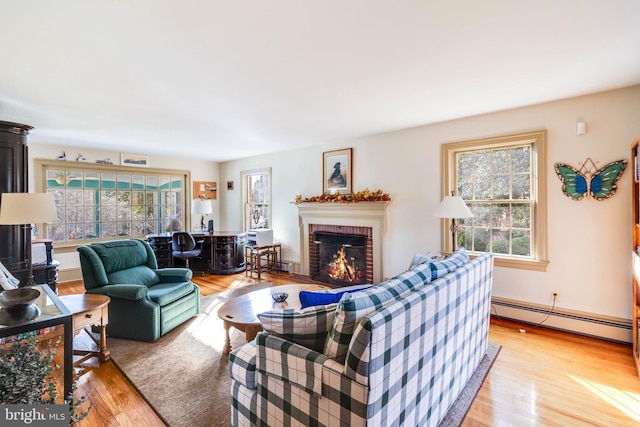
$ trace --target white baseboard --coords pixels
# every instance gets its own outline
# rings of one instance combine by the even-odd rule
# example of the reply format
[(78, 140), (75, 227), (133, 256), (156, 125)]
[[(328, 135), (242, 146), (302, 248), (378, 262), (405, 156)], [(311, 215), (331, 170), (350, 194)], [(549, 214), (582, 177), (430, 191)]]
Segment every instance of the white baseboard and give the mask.
[(62, 283), (71, 281), (82, 280), (82, 273), (80, 268), (71, 268), (73, 269), (58, 270), (58, 283)]
[(623, 343), (632, 343), (632, 323), (630, 319), (625, 319), (598, 315), (590, 313), (567, 310), (555, 307), (553, 313), (549, 314), (551, 306), (542, 306), (515, 300), (493, 297), (491, 314), (496, 317), (514, 320), (534, 325), (538, 324), (544, 320), (541, 326)]

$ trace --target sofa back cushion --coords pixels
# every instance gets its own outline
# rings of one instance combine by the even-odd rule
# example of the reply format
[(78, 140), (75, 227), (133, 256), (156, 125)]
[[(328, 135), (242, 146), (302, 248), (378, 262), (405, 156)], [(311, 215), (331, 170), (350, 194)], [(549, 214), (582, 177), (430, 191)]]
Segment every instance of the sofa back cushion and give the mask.
[(461, 247), (448, 257), (442, 260), (433, 260), (429, 261), (429, 266), (431, 270), (431, 279), (435, 280), (455, 270), (465, 264), (469, 262), (470, 258), (464, 247)]
[(102, 261), (106, 274), (127, 269), (134, 267), (148, 264), (149, 258), (144, 242), (133, 239), (127, 240), (114, 241), (92, 244), (91, 246)]
[(324, 355), (343, 364), (354, 331), (361, 319), (391, 301), (401, 297), (409, 292), (431, 282), (431, 271), (429, 265), (425, 263), (408, 270), (393, 278), (367, 289), (345, 294), (338, 304), (335, 317), (324, 347)]
[[(157, 269), (157, 262), (154, 254), (148, 243), (138, 239), (123, 240), (95, 243), (78, 247), (83, 278), (85, 288), (88, 290), (115, 283), (143, 283), (148, 286), (158, 282), (154, 270)], [(140, 276), (142, 281), (136, 282), (131, 278)]]

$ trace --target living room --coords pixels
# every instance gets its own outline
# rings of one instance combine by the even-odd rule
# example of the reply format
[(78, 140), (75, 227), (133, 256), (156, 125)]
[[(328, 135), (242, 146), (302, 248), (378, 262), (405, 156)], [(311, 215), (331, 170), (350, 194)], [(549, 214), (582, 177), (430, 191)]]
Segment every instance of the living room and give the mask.
[[(381, 123), (349, 128), (339, 126), (308, 138), (315, 142), (270, 152), (260, 132), (273, 124), (240, 122), (241, 131), (216, 134), (220, 140), (204, 141), (191, 131), (212, 116), (226, 117), (213, 92), (201, 93), (206, 84), (180, 84), (186, 96), (179, 98), (162, 86), (140, 82), (140, 92), (119, 92), (122, 98), (132, 100), (129, 110), (119, 103), (100, 105), (94, 112), (78, 108), (71, 126), (72, 107), (56, 100), (65, 107), (43, 121), (38, 114), (48, 106), (29, 107), (28, 98), (20, 96), (33, 81), (17, 73), (0, 75), (0, 119), (33, 125), (35, 129), (29, 136), (29, 190), (40, 191), (34, 159), (54, 160), (65, 151), (68, 164), (81, 154), (90, 164), (103, 159), (119, 160), (123, 151), (145, 155), (153, 168), (189, 170), (192, 181), (217, 182), (218, 188), (211, 215), (218, 230), (244, 230), (243, 172), (269, 169), (272, 183), (271, 215), (275, 238), (282, 244), (282, 258), (293, 272), (300, 272), (303, 258), (296, 196), (309, 197), (323, 193), (323, 152), (352, 148), (353, 191), (381, 189), (393, 199), (387, 208), (382, 269), (384, 277), (391, 277), (405, 270), (415, 253), (440, 252), (446, 235), (446, 221), (432, 216), (443, 198), (442, 144), (537, 130), (547, 131), (547, 257), (548, 265), (542, 271), (496, 266), (493, 286), (494, 314), (536, 324), (554, 307), (544, 325), (624, 343), (631, 342), (631, 193), (632, 163), (628, 164), (612, 197), (602, 201), (592, 199), (572, 200), (564, 194), (553, 165), (564, 162), (577, 168), (591, 158), (598, 167), (623, 159), (629, 161), (630, 145), (640, 132), (640, 87), (637, 68), (632, 73), (637, 77), (599, 83), (596, 90), (585, 91), (571, 85), (572, 81), (607, 62), (602, 46), (571, 40), (555, 64), (544, 52), (510, 50), (508, 55), (532, 58), (508, 68), (514, 78), (502, 82), (503, 75), (481, 82), (478, 90), (445, 103), (446, 92), (421, 90), (414, 96), (428, 100), (436, 112), (423, 120), (417, 108), (403, 119), (403, 100), (411, 99), (411, 90), (399, 94), (384, 91), (385, 84), (403, 86), (403, 76), (399, 72), (384, 81), (351, 75), (343, 90), (359, 87), (359, 102), (346, 103), (336, 92), (307, 101), (304, 92), (296, 93), (266, 71), (261, 75), (258, 59), (241, 71), (265, 79), (265, 85), (236, 86), (238, 98), (256, 102), (262, 107), (251, 114), (286, 117), (269, 109), (290, 98), (299, 110), (308, 104), (341, 105), (338, 113), (321, 117), (308, 128), (323, 127), (330, 119), (337, 123), (364, 120), (362, 116), (350, 118), (349, 111), (362, 109)], [(98, 99), (110, 92), (108, 74), (85, 64), (77, 51), (73, 63), (79, 71), (77, 77)], [(55, 250), (60, 265), (60, 282), (80, 279), (80, 262), (74, 248)], [(620, 39), (635, 39), (634, 26), (620, 24), (637, 16), (637, 7), (630, 2), (621, 2), (621, 13), (610, 19), (622, 27)], [(35, 62), (59, 78), (68, 71), (51, 49)], [(574, 22), (587, 22), (600, 12), (599, 6), (571, 2), (578, 14)], [(545, 97), (532, 93), (509, 105), (509, 98), (548, 78)], [(365, 57), (370, 69), (394, 58), (393, 48)], [(145, 118), (142, 113), (149, 98), (168, 109), (165, 114)], [(54, 92), (50, 80), (50, 99), (74, 99), (83, 87)], [(129, 120), (109, 122), (108, 118), (94, 121), (96, 116), (109, 117), (109, 109), (123, 109)], [(105, 21), (123, 19), (123, 26), (134, 35), (130, 21), (140, 13), (134, 10), (130, 16), (106, 15)], [(188, 96), (209, 98), (211, 112), (202, 115), (203, 103), (193, 108)], [(24, 37), (28, 40), (17, 61), (26, 60), (40, 39)], [(229, 152), (242, 148), (244, 154), (216, 159), (209, 157), (209, 151), (223, 153), (226, 145)], [(155, 134), (147, 133), (161, 121), (171, 122), (154, 144)], [(147, 34), (140, 43), (139, 52), (156, 45)], [(538, 80), (523, 70), (541, 62)], [(148, 71), (167, 65), (163, 58), (154, 57)], [(23, 72), (44, 79), (33, 62)], [(457, 74), (447, 85), (463, 84), (469, 75)], [(502, 108), (481, 110), (490, 100), (502, 101)], [(463, 51), (470, 56), (468, 68), (480, 67), (484, 62)], [(79, 124), (84, 120), (96, 123), (96, 134)], [(347, 53), (328, 57), (336, 64), (346, 61)], [(586, 134), (576, 133), (576, 122), (586, 122)], [(189, 61), (194, 78), (207, 73), (195, 66)], [(637, 64), (638, 53), (628, 51), (629, 65)], [(183, 68), (165, 86), (185, 78)], [(196, 214), (184, 224), (192, 227), (201, 221)], [(464, 16), (463, 23), (472, 25), (477, 15)], [(243, 108), (228, 102), (229, 114)], [(46, 22), (46, 13), (31, 11), (33, 15)], [(259, 29), (259, 12), (249, 20)], [(105, 52), (114, 56), (115, 47), (104, 45)], [(259, 48), (247, 50), (262, 60)], [(135, 64), (134, 49), (125, 59)], [(289, 121), (295, 139), (299, 128)], [(549, 29), (541, 19), (539, 33)], [(476, 12), (489, 21), (489, 11)], [(357, 23), (358, 11), (347, 15)], [(371, 103), (383, 110), (365, 109)], [(72, 126), (74, 135), (62, 136)], [(507, 6), (498, 2), (492, 5), (497, 9)], [(570, 14), (564, 7), (557, 15)], [(189, 140), (200, 142), (190, 149)], [(170, 37), (155, 36), (166, 43)], [(159, 22), (172, 22), (165, 15)], [(150, 23), (141, 23), (149, 31)]]

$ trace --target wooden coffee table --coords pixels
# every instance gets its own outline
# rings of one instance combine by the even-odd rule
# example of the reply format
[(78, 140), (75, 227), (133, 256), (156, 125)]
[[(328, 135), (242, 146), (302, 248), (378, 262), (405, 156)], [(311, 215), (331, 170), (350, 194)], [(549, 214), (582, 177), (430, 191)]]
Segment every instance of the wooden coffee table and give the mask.
[(59, 297), (63, 303), (73, 315), (73, 325), (74, 335), (78, 334), (87, 326), (93, 325), (100, 327), (100, 334), (99, 351), (83, 350), (74, 349), (72, 354), (84, 356), (73, 363), (75, 367), (92, 357), (98, 357), (101, 363), (110, 359), (110, 353), (107, 348), (106, 339), (106, 326), (108, 323), (108, 305), (110, 301), (109, 297), (103, 295), (93, 294), (73, 294)]
[[(261, 325), (257, 317), (258, 314), (264, 312), (277, 308), (293, 308), (298, 309), (302, 307), (299, 298), (299, 291), (314, 291), (331, 289), (330, 287), (322, 285), (302, 284), (292, 284), (266, 288), (248, 293), (231, 299), (222, 305), (218, 311), (218, 315), (224, 322), (226, 336), (225, 346), (223, 350), (223, 354), (229, 354), (231, 350), (230, 335), (229, 330), (231, 326), (245, 332), (247, 342), (253, 340), (258, 332), (262, 330)], [(285, 292), (289, 295), (285, 303), (275, 303), (270, 295), (275, 291), (280, 292)]]

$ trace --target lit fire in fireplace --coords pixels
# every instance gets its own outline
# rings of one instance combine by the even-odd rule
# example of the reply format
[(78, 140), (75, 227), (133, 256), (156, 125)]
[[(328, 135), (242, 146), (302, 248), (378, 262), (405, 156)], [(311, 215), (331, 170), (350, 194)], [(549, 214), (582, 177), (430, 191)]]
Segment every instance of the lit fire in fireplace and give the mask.
[(348, 282), (360, 282), (362, 278), (362, 273), (355, 263), (355, 258), (352, 257), (348, 258), (345, 249), (345, 245), (343, 245), (333, 257), (334, 261), (328, 264), (325, 268), (326, 274), (333, 279)]

